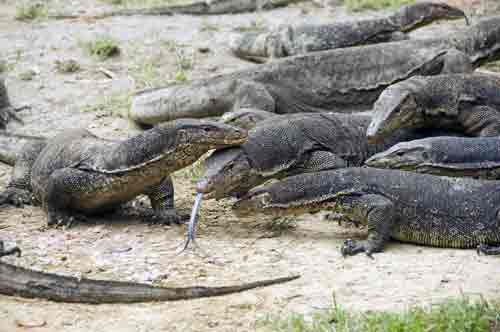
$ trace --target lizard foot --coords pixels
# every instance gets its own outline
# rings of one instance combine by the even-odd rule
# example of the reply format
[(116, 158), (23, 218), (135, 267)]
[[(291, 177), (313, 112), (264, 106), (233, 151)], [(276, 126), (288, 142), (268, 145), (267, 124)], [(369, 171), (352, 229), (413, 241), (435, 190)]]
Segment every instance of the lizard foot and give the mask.
[(484, 244), (481, 244), (477, 246), (477, 251), (478, 255), (482, 254), (487, 255), (500, 255), (500, 247), (498, 246), (492, 246)]
[(47, 219), (48, 221), (48, 226), (60, 227), (64, 227), (68, 228), (72, 226), (75, 222), (85, 222), (88, 220), (87, 217), (81, 214), (72, 214), (59, 212), (49, 211)]
[(8, 205), (12, 205), (16, 207), (22, 208), (25, 204), (28, 205), (34, 205), (34, 199), (32, 193), (28, 191), (12, 187), (8, 187), (6, 190), (0, 193), (0, 204)]
[(166, 210), (154, 211), (153, 215), (148, 216), (148, 221), (154, 224), (168, 225), (175, 224), (179, 225), (184, 224), (188, 221), (190, 216), (185, 214), (178, 213), (175, 209), (164, 209)]
[(341, 248), (341, 253), (343, 257), (349, 256), (353, 256), (363, 252), (365, 252), (367, 256), (373, 259), (372, 254), (373, 252), (370, 247), (367, 243), (366, 241), (355, 241), (351, 239), (347, 239), (344, 243)]
[(21, 251), (18, 247), (14, 247), (10, 249), (6, 250), (5, 251), (4, 242), (2, 241), (0, 241), (0, 257), (16, 254), (17, 258), (21, 256)]

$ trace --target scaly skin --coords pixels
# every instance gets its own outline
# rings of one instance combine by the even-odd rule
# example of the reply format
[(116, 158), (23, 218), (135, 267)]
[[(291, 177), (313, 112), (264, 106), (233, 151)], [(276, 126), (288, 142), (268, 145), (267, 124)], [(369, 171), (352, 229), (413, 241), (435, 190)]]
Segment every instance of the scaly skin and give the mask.
[(460, 73), (471, 72), (475, 67), (500, 56), (500, 16), (483, 20), (459, 33), (436, 39), (413, 40), (348, 48), (319, 52), (282, 59), (244, 70), (141, 93), (134, 97), (129, 115), (131, 119), (141, 125), (150, 125), (169, 120), (188, 117), (192, 118), (215, 117), (230, 111), (242, 108), (253, 108), (276, 113), (318, 112), (328, 110), (332, 111), (349, 112), (371, 109), (373, 103), (387, 86), (416, 75), (435, 75), (441, 73)]
[(32, 191), (37, 201), (41, 202), (48, 215), (48, 225), (70, 224), (74, 220), (86, 215), (97, 214), (112, 210), (142, 194), (149, 196), (154, 213), (154, 221), (163, 223), (180, 222), (186, 217), (176, 214), (173, 204), (173, 186), (169, 174), (191, 164), (208, 151), (215, 148), (221, 148), (244, 143), (247, 131), (224, 124), (200, 120), (183, 119), (161, 125), (122, 142), (118, 142), (101, 139), (86, 130), (74, 130), (63, 133), (51, 139), (28, 145), (18, 158), (11, 182), (2, 196), (3, 203), (22, 204), (29, 200)]
[(242, 146), (215, 151), (204, 162), (204, 173), (197, 183), (197, 191), (205, 194), (206, 197), (219, 199), (231, 196), (240, 196), (252, 188), (270, 179), (281, 178), (292, 175), (353, 166), (361, 166), (366, 159), (372, 155), (382, 151), (399, 142), (437, 134), (429, 131), (412, 132), (405, 131), (380, 144), (368, 144), (365, 133), (372, 116), (368, 114), (346, 114), (322, 113), (320, 114), (295, 114), (288, 116), (275, 116), (258, 124), (254, 129), (250, 130), (247, 141)]
[(206, 1), (197, 1), (192, 3), (181, 5), (160, 6), (149, 8), (140, 8), (124, 9), (112, 11), (93, 16), (86, 16), (71, 14), (62, 14), (50, 15), (49, 17), (55, 19), (99, 19), (117, 16), (133, 16), (137, 15), (148, 16), (170, 16), (176, 14), (205, 15), (225, 14), (246, 12), (258, 10), (267, 10), (285, 6), (296, 0), (268, 0), (264, 1), (252, 0), (218, 0), (212, 1), (208, 0)]
[(3, 78), (0, 74), (0, 129), (5, 129), (7, 124), (10, 120), (14, 120), (18, 121), (22, 123), (22, 121), (16, 114), (17, 109), (12, 106), (9, 99), (8, 92)]
[(11, 133), (0, 129), (0, 161), (13, 167), (23, 147), (27, 144), (35, 144), (41, 141), (45, 140), (45, 138), (37, 136), (33, 136)]
[(460, 131), (469, 136), (500, 136), (500, 79), (496, 77), (476, 74), (472, 75), (455, 74), (453, 75), (441, 75), (430, 77), (414, 77), (389, 87), (383, 92), (375, 103), (373, 119), (367, 131), (367, 136), (370, 141), (375, 141), (390, 136), (394, 130), (433, 127), (431, 128), (450, 129)]
[(340, 251), (345, 255), (353, 255), (363, 252), (370, 254), (382, 251), (386, 242), (391, 238), (404, 242), (440, 247), (457, 248), (471, 248), (478, 247), (479, 251), (488, 254), (500, 254), (500, 247), (490, 247), (500, 245), (500, 193), (498, 189), (500, 182), (469, 179), (444, 177), (393, 170), (382, 170), (370, 168), (348, 168), (344, 169), (299, 175), (251, 191), (233, 205), (233, 212), (240, 217), (254, 215), (260, 213), (273, 216), (292, 215), (317, 212), (321, 210), (340, 212), (353, 221), (368, 224), (368, 237), (366, 241), (347, 240)]
[(231, 52), (238, 57), (257, 62), (264, 62), (271, 58), (285, 57), (319, 51), (393, 41), (409, 39), (404, 33), (421, 26), (426, 25), (438, 20), (449, 19), (466, 18), (465, 13), (459, 9), (443, 3), (421, 2), (403, 7), (394, 13), (385, 17), (356, 21), (314, 25), (310, 24), (281, 26), (275, 30), (261, 33), (249, 32), (233, 37), (230, 43)]
[[(19, 296), (27, 298), (39, 298), (61, 302), (100, 304), (107, 303), (128, 303), (183, 300), (224, 295), (285, 282), (296, 279), (300, 276), (295, 276), (264, 280), (239, 285), (219, 287), (206, 287), (200, 286), (176, 288), (155, 287), (145, 284), (126, 282), (98, 280), (70, 277), (54, 274), (39, 272), (12, 265), (4, 262), (0, 262), (0, 294), (14, 296)], [(4, 243), (0, 240), (0, 257), (15, 254), (20, 256), (21, 252), (19, 248), (15, 247), (9, 250), (4, 250)]]
[(500, 180), (500, 138), (496, 137), (473, 138), (455, 137), (433, 137), (396, 144), (386, 151), (377, 154), (368, 159), (365, 164), (371, 167), (396, 169), (438, 175), (460, 177), (470, 177), (493, 180)]

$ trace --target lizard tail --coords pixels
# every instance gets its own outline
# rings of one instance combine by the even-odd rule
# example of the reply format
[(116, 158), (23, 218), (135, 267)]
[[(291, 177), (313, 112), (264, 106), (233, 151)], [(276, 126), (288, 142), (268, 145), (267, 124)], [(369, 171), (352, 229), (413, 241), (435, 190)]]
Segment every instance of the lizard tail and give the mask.
[(204, 287), (198, 286), (192, 287), (172, 288), (156, 287), (145, 284), (126, 282), (83, 279), (35, 271), (2, 262), (0, 262), (0, 294), (33, 298), (41, 298), (58, 302), (87, 303), (95, 304), (108, 303), (128, 303), (162, 301), (172, 301), (224, 295), (285, 282), (299, 278), (299, 276), (294, 276), (258, 281), (239, 285), (220, 287)]

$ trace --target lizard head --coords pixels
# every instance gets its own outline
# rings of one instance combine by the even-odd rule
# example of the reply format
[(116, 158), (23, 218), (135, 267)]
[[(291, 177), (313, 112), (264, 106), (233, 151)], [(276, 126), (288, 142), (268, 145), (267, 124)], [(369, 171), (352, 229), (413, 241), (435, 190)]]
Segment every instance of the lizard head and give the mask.
[(466, 47), (472, 49), (468, 53), (473, 54), (471, 57), (472, 62), (478, 66), (486, 62), (493, 61), (500, 59), (500, 16), (496, 16), (489, 18), (483, 19), (469, 29), (468, 32), (459, 37), (467, 39)]
[(179, 144), (189, 144), (207, 147), (211, 149), (221, 148), (234, 145), (239, 145), (245, 142), (247, 137), (247, 131), (243, 129), (219, 122), (194, 119), (181, 119), (173, 121), (175, 126)]
[(283, 31), (279, 30), (276, 32), (249, 32), (231, 36), (229, 43), (230, 50), (237, 56), (257, 63), (265, 63), (269, 57), (282, 57), (286, 56), (282, 42), (283, 34), (285, 37), (289, 30), (285, 28)]
[(250, 130), (256, 126), (258, 122), (260, 122), (277, 115), (274, 113), (269, 112), (251, 108), (242, 108), (237, 111), (226, 113), (220, 118), (221, 122), (249, 130)]
[(454, 7), (442, 2), (420, 2), (415, 4), (404, 6), (393, 15), (394, 19), (398, 22), (404, 31), (408, 31), (431, 23), (436, 20), (465, 18), (467, 25), (469, 25), (469, 22), (465, 12), (458, 8)]
[(406, 128), (418, 128), (423, 124), (424, 118), (424, 114), (422, 109), (419, 105), (416, 96), (422, 77), (414, 77), (405, 81), (392, 85), (384, 90), (374, 105), (372, 121), (367, 129), (367, 137), (369, 142), (373, 143), (379, 141), (384, 138), (391, 135), (395, 130)]
[(426, 138), (421, 140), (416, 140), (408, 142), (402, 142), (397, 144), (385, 151), (377, 154), (368, 159), (364, 164), (370, 167), (381, 168), (400, 169), (398, 170), (414, 171), (421, 165), (428, 163), (432, 161), (432, 146)]
[(240, 196), (258, 184), (262, 183), (263, 179), (250, 164), (246, 154), (242, 148), (237, 147), (214, 151), (204, 162), (204, 172), (202, 176), (198, 181), (196, 185), (197, 192), (204, 193), (206, 197), (211, 198), (219, 199), (230, 196)]

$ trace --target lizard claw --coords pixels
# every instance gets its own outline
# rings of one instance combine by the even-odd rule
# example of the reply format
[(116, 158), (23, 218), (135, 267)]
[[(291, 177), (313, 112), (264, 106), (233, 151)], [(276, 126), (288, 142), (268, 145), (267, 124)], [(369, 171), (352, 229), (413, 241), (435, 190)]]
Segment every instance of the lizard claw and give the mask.
[(485, 244), (481, 244), (476, 247), (476, 251), (478, 255), (482, 254), (487, 255), (500, 255), (500, 247), (487, 245)]
[(83, 222), (87, 221), (87, 218), (83, 215), (77, 214), (79, 215), (72, 215), (64, 213), (50, 212), (49, 211), (47, 218), (47, 222), (48, 226), (53, 226), (57, 228), (60, 227), (66, 229), (66, 228), (70, 228), (74, 223), (78, 221)]
[(363, 241), (355, 241), (351, 239), (347, 239), (344, 243), (341, 248), (341, 253), (343, 257), (349, 256), (353, 256), (363, 252), (365, 252), (367, 256), (373, 259), (372, 255), (373, 251), (371, 250), (369, 245), (367, 245), (367, 243)]

